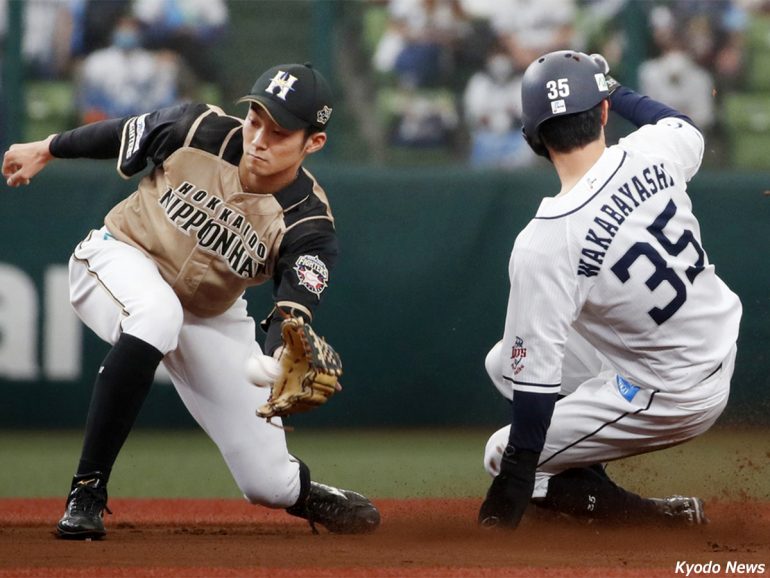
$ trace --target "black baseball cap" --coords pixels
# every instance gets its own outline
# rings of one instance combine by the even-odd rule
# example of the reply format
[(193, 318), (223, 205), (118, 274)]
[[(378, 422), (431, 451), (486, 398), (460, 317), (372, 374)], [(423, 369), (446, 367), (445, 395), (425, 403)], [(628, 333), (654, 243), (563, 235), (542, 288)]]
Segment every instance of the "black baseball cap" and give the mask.
[(326, 128), (332, 112), (332, 95), (328, 84), (322, 74), (309, 63), (303, 64), (285, 64), (274, 66), (263, 73), (257, 80), (249, 93), (241, 98), (238, 102), (253, 102), (262, 106), (276, 123), (287, 130), (300, 130), (311, 126), (322, 130)]

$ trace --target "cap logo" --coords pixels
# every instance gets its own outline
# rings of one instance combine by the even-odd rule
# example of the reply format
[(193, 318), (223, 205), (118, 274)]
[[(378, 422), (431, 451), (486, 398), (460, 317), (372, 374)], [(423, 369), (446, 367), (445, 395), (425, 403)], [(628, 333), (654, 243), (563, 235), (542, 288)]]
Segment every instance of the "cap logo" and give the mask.
[(270, 93), (285, 101), (289, 91), (294, 91), (293, 85), (298, 79), (294, 76), (286, 72), (279, 70), (274, 76), (265, 90), (265, 92)]
[(332, 112), (332, 108), (326, 105), (322, 109), (317, 112), (317, 122), (322, 125), (325, 125), (329, 120), (331, 116)]

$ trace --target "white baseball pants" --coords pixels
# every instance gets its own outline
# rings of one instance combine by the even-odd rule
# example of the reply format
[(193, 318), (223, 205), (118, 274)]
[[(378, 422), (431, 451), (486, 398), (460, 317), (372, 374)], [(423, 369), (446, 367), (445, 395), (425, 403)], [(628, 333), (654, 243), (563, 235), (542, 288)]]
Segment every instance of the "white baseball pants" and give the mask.
[[(562, 398), (556, 404), (538, 467), (533, 498), (545, 497), (550, 477), (568, 469), (593, 465), (666, 448), (686, 441), (704, 433), (713, 425), (727, 404), (736, 355), (735, 347), (714, 373), (687, 390), (675, 393), (640, 389), (630, 400), (623, 396), (623, 385), (605, 358), (573, 330), (569, 338), (563, 368)], [(484, 468), (493, 476), (497, 476), (502, 453), (508, 442), (510, 430), (509, 424), (496, 432), (487, 441), (484, 457)], [(499, 371), (502, 342), (498, 342), (487, 355), (486, 366), (491, 379), (499, 391), (510, 400), (513, 394), (511, 383), (503, 379)]]
[(184, 310), (172, 289), (161, 276), (154, 262), (141, 251), (112, 237), (106, 228), (91, 232), (76, 248), (70, 260), (70, 297), (77, 316), (102, 339), (113, 345), (123, 331), (149, 343), (165, 354), (163, 362), (180, 397), (191, 414), (218, 447), (242, 493), (249, 502), (283, 509), (296, 503), (300, 491), (299, 464), (288, 452), (284, 431), (255, 416), (256, 408), (267, 401), (270, 389), (253, 386), (246, 377), (247, 360), (260, 347), (255, 341), (255, 323), (248, 313), (243, 297), (222, 315), (203, 319)]

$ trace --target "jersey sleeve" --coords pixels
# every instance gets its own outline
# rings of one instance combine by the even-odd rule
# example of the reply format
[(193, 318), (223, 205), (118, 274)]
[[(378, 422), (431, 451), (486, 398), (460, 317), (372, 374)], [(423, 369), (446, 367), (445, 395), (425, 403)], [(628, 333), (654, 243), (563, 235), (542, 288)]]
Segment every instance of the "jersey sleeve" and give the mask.
[(549, 228), (530, 225), (518, 236), (509, 266), (510, 290), (502, 350), (503, 378), (513, 384), (513, 419), (510, 441), (515, 447), (539, 452), (542, 448), (555, 402), (560, 391), (562, 364), (570, 328), (578, 312), (574, 275), (564, 243), (561, 239), (561, 229), (549, 232)]
[(569, 264), (567, 252), (562, 243), (548, 238), (534, 239), (531, 225), (518, 238), (509, 264), (510, 291), (507, 309), (503, 347), (504, 360), (503, 377), (513, 383), (514, 390), (538, 392), (548, 392), (559, 389), (561, 380), (561, 365), (564, 353), (564, 348), (571, 325), (577, 314), (578, 307), (576, 303), (574, 273)]
[(694, 126), (696, 125), (688, 116), (665, 104), (647, 96), (639, 94), (626, 87), (621, 86), (610, 96), (611, 110), (638, 127), (649, 124), (654, 124), (663, 118), (670, 117), (678, 118)]
[(122, 124), (117, 170), (124, 178), (128, 178), (142, 171), (150, 161), (157, 166), (184, 144), (184, 140), (191, 125), (200, 114), (207, 110), (208, 106), (203, 104), (181, 104), (140, 115), (126, 118)]
[(117, 158), (120, 148), (120, 138), (123, 119), (110, 119), (89, 124), (57, 134), (51, 142), (49, 148), (52, 155), (57, 158), (69, 159), (74, 158), (104, 159)]
[(667, 117), (654, 124), (643, 126), (620, 140), (618, 145), (627, 150), (639, 152), (646, 155), (663, 158), (675, 164), (681, 172), (686, 181), (690, 181), (700, 168), (704, 152), (704, 138), (697, 128), (681, 119), (674, 117)]
[(329, 285), (331, 271), (336, 264), (339, 252), (337, 236), (332, 222), (326, 219), (312, 219), (293, 227), (285, 236), (281, 246), (274, 276), (274, 294), (275, 308), (262, 324), (267, 333), (265, 341), (265, 353), (271, 355), (281, 343), (280, 323), (285, 314), (300, 315), (310, 322)]
[(199, 114), (207, 109), (207, 105), (195, 105), (183, 104), (136, 116), (106, 120), (85, 125), (58, 134), (51, 142), (50, 151), (54, 157), (63, 158), (118, 159), (118, 171), (125, 178), (135, 175), (146, 167), (148, 160), (156, 164), (162, 163), (168, 155), (181, 146), (188, 127)]

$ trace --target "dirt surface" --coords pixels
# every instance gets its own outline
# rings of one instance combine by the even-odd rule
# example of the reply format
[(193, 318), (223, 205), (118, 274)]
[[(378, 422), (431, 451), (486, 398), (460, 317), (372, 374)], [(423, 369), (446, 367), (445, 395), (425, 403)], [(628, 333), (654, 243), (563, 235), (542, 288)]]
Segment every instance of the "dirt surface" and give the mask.
[[(107, 516), (108, 537), (103, 541), (73, 542), (56, 539), (52, 531), (64, 505), (62, 499), (0, 499), (0, 577), (112, 578), (117, 577), (259, 577), (284, 578), (365, 576), (378, 577), (437, 577), (462, 578), (559, 576), (564, 577), (646, 577), (686, 575), (688, 565), (703, 564), (699, 573), (723, 576), (770, 576), (770, 503), (728, 502), (706, 504), (711, 524), (695, 528), (615, 527), (528, 516), (516, 532), (484, 531), (474, 523), (479, 500), (377, 500), (384, 521), (376, 533), (363, 536), (337, 536), (324, 531), (314, 536), (304, 521), (273, 511), (230, 500), (145, 500), (113, 499), (109, 505), (115, 514)], [(698, 566), (691, 566), (691, 575), (696, 575)]]

